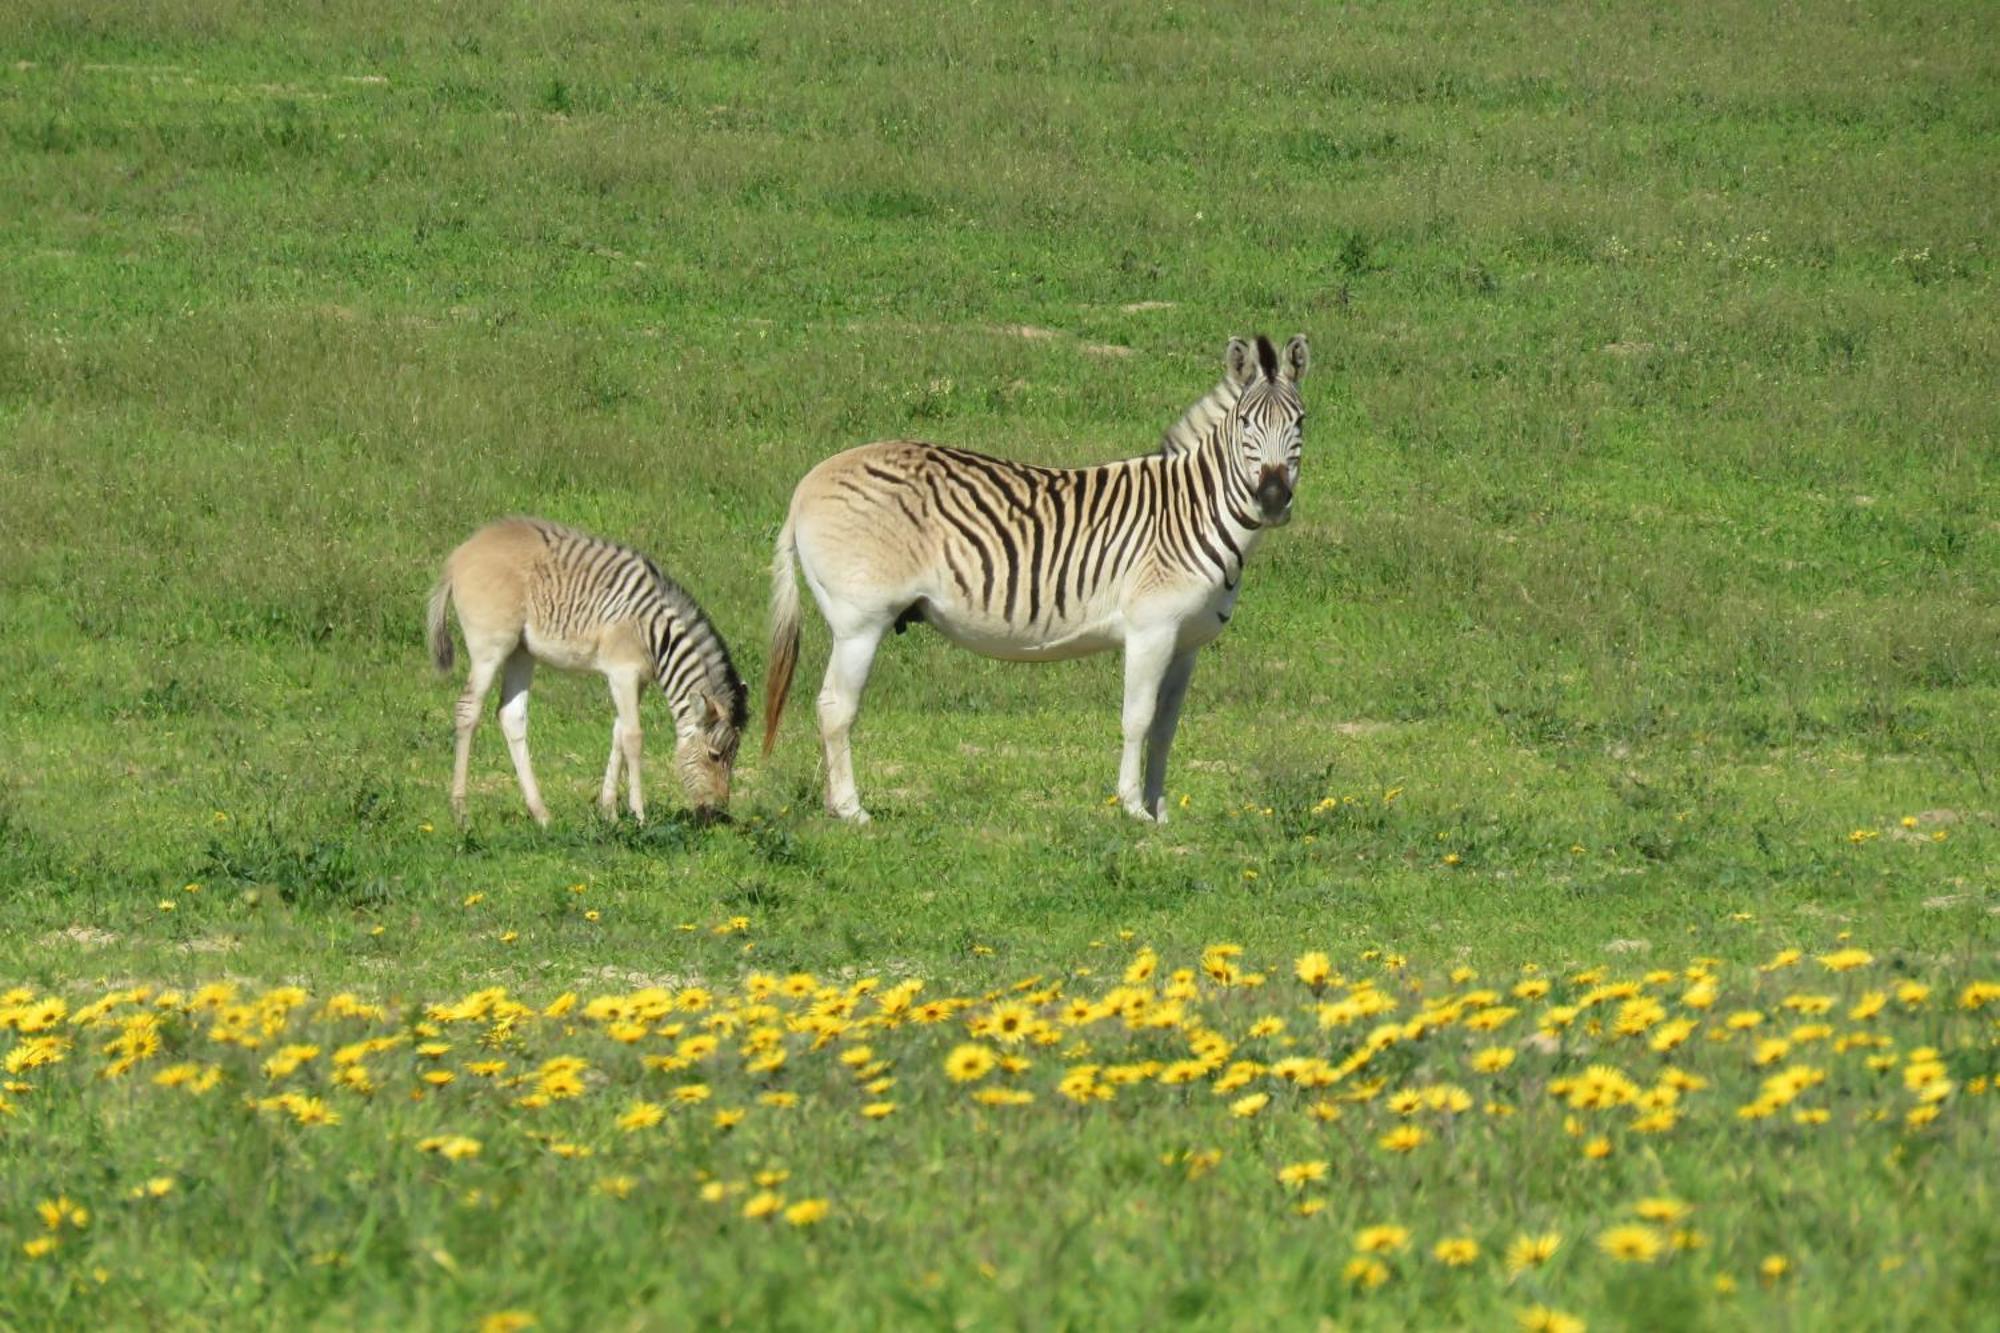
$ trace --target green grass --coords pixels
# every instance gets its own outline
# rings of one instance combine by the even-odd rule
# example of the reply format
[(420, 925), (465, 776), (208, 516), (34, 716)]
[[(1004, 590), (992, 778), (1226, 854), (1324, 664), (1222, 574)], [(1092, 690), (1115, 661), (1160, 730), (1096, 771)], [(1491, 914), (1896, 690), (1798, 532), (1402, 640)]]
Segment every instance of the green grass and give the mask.
[[(183, 987), (221, 976), (415, 1005), (498, 984), (535, 1003), (675, 977), (733, 990), (746, 967), (927, 979), (946, 994), (1124, 961), (1123, 929), (1182, 963), (1222, 939), (1277, 967), (1301, 949), (1403, 951), (1436, 991), (1450, 967), (1732, 967), (1849, 932), (1894, 971), (1951, 984), (1994, 973), (2000, 708), (2000, 340), (1992, 250), (2000, 24), (1989, 5), (1640, 8), (1369, 5), (1294, 16), (1203, 5), (1037, 10), (180, 3), (22, 2), (0, 17), (0, 982), (83, 1000), (123, 981)], [(0, 1323), (456, 1325), (510, 1303), (557, 1327), (694, 1321), (1092, 1323), (1131, 1316), (1493, 1325), (1520, 1302), (1499, 1280), (1395, 1283), (1376, 1305), (1346, 1299), (1344, 1223), (1478, 1214), (1499, 1227), (1544, 1140), (1507, 1132), (1472, 1176), (1353, 1167), (1319, 1231), (1296, 1228), (1241, 1145), (1186, 1217), (1159, 1192), (1166, 1110), (1033, 1116), (998, 1140), (949, 1093), (922, 1047), (897, 1133), (770, 1139), (761, 1124), (648, 1159), (643, 1207), (595, 1201), (496, 1127), (476, 1169), (505, 1210), (460, 1209), (453, 1176), (378, 1145), (428, 1124), (424, 1106), (300, 1136), (242, 1109), (238, 1088), (184, 1114), (65, 1075), (1, 1119), (0, 1238), (33, 1233), (33, 1201), (65, 1191), (98, 1210), (97, 1259), (0, 1263)], [(451, 684), (427, 671), (420, 604), (444, 552), (483, 520), (526, 510), (646, 548), (698, 596), (760, 684), (768, 554), (792, 484), (819, 457), (869, 439), (910, 434), (1043, 462), (1139, 454), (1215, 378), (1230, 333), (1311, 335), (1307, 454), (1295, 521), (1260, 549), (1231, 629), (1198, 668), (1168, 783), (1174, 823), (1147, 831), (1105, 806), (1117, 758), (1117, 663), (989, 664), (917, 630), (884, 649), (855, 738), (868, 831), (821, 817), (808, 703), (825, 644), (810, 616), (800, 686), (778, 754), (740, 768), (733, 826), (680, 821), (656, 744), (653, 826), (601, 828), (590, 812), (611, 718), (599, 684), (542, 674), (532, 738), (555, 829), (528, 823), (492, 726), (477, 746), (470, 833), (447, 817)], [(1990, 1320), (1992, 1235), (1962, 1224), (1995, 1192), (1976, 1109), (1889, 1168), (1882, 1140), (1752, 1145), (1739, 1162), (1685, 1144), (1641, 1188), (1732, 1198), (1723, 1234), (1738, 1276), (1792, 1225), (1829, 1260), (1735, 1307), (1579, 1260), (1548, 1301), (1609, 1324)], [(827, 1224), (772, 1244), (702, 1221), (691, 1172), (741, 1173), (773, 1154), (837, 1199)], [(1595, 1217), (1614, 1200), (1556, 1171), (1518, 1206), (1541, 1217)], [(109, 1221), (129, 1184), (173, 1167), (172, 1221)], [(1871, 1226), (1917, 1256), (1897, 1287), (1864, 1281)], [(1971, 1079), (1991, 1034), (1939, 1014), (1906, 1044), (1957, 1039)], [(755, 945), (676, 930), (744, 915)]]

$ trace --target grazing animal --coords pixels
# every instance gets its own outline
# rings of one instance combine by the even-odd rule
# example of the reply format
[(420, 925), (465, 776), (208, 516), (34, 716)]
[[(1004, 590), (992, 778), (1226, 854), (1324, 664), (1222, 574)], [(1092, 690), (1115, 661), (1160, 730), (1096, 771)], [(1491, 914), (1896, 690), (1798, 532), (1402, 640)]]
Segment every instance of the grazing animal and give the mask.
[(539, 825), (550, 822), (532, 771), (527, 743), (529, 689), (536, 661), (570, 671), (595, 670), (607, 676), (616, 713), (599, 806), (605, 817), (615, 817), (621, 755), (625, 764), (630, 812), (643, 821), (639, 696), (643, 680), (657, 681), (673, 713), (677, 735), (676, 766), (690, 801), (701, 815), (719, 814), (726, 806), (741, 732), (747, 721), (747, 691), (718, 632), (692, 598), (643, 553), (545, 520), (516, 516), (484, 526), (450, 554), (428, 602), (427, 631), (432, 657), (441, 672), (454, 664), (446, 610), (455, 602), (470, 661), (466, 688), (456, 707), (456, 755), (451, 791), (453, 814), (464, 824), (470, 748), (483, 700), (497, 673), (502, 677), (499, 719), (528, 808)]
[(1007, 660), (1058, 660), (1124, 646), (1123, 746), (1117, 794), (1134, 817), (1164, 822), (1166, 763), (1197, 650), (1217, 636), (1230, 618), (1245, 561), (1265, 529), (1287, 523), (1299, 473), (1304, 415), (1298, 388), (1310, 359), (1303, 334), (1280, 350), (1266, 338), (1229, 340), (1223, 381), (1185, 413), (1153, 454), (1088, 468), (1040, 468), (918, 441), (888, 441), (861, 446), (820, 462), (798, 485), (779, 536), (772, 571), (770, 667), (765, 696), (765, 753), (773, 746), (797, 660), (800, 618), (795, 562), (832, 631), (831, 654), (817, 705), (831, 813), (857, 823), (869, 820), (855, 788), (849, 738), (877, 647), (886, 631), (925, 622), (968, 650)]

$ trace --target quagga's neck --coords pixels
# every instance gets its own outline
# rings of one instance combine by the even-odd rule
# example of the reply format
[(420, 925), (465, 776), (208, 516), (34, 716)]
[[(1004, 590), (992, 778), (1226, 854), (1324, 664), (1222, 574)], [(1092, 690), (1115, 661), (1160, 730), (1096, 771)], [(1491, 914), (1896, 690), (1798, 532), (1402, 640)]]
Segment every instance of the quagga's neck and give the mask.
[(1258, 518), (1252, 481), (1230, 455), (1230, 451), (1218, 441), (1182, 453), (1170, 454), (1153, 463), (1162, 471), (1162, 492), (1167, 499), (1156, 538), (1160, 558), (1187, 571), (1214, 578), (1229, 589), (1237, 584), (1247, 560), (1263, 535), (1264, 526)]
[[(1191, 541), (1199, 556), (1194, 562), (1183, 556), (1177, 564), (1208, 566), (1228, 586), (1233, 588), (1252, 549), (1260, 541), (1264, 529), (1254, 497), (1255, 482), (1231, 446), (1231, 423), (1244, 392), (1244, 385), (1226, 376), (1166, 431), (1160, 447), (1161, 465), (1180, 485), (1170, 488), (1187, 497), (1186, 511), (1195, 529), (1182, 535), (1182, 545)], [(1162, 534), (1171, 548), (1175, 534), (1169, 530)]]
[(1206, 395), (1188, 408), (1181, 418), (1168, 429), (1162, 439), (1160, 453), (1169, 458), (1217, 446), (1226, 431), (1231, 414), (1242, 398), (1243, 386), (1225, 377)]

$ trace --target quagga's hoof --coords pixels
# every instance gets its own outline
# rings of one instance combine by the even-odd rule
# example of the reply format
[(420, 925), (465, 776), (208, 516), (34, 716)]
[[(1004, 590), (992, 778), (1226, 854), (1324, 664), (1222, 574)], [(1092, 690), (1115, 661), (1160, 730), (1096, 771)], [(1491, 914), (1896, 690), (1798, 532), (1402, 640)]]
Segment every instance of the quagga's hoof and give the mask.
[(1167, 820), (1163, 802), (1153, 810), (1149, 810), (1137, 800), (1127, 799), (1122, 803), (1126, 812), (1134, 818), (1144, 822), (1164, 824)]

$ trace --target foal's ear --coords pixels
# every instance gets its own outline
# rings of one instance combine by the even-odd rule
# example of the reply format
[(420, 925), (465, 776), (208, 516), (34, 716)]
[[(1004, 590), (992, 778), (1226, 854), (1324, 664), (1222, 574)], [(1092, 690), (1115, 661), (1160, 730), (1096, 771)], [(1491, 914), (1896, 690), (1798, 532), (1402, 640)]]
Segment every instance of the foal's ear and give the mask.
[(1255, 380), (1260, 372), (1258, 353), (1251, 343), (1240, 337), (1231, 337), (1225, 349), (1225, 369), (1229, 380), (1239, 386), (1247, 386)]
[(1294, 335), (1284, 347), (1280, 360), (1280, 378), (1289, 382), (1296, 382), (1304, 377), (1308, 368), (1310, 358), (1308, 340), (1302, 332)]
[(729, 711), (718, 697), (710, 693), (703, 693), (703, 728), (713, 728), (728, 718)]

